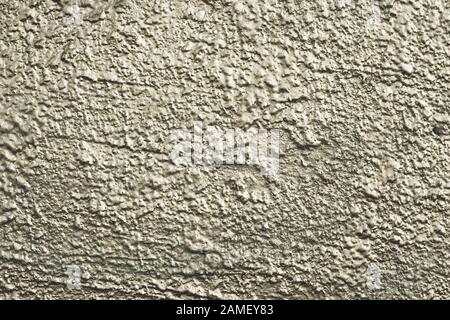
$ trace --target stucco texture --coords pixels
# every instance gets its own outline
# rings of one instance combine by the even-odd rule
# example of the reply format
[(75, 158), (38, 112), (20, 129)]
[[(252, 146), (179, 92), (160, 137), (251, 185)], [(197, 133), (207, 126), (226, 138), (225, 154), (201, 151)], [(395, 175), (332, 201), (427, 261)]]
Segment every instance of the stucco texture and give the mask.
[[(223, 298), (306, 299), (450, 299), (449, 271), (450, 15), (450, 3), (445, 0), (393, 1), (319, 0), (304, 1), (246, 0), (162, 0), (100, 0), (20, 1), (0, 0), (0, 297), (4, 299), (149, 299), (172, 298), (203, 299)], [(194, 121), (223, 128), (263, 128), (280, 130), (280, 157), (277, 175), (264, 175), (252, 165), (175, 165), (170, 158), (170, 133), (177, 128), (192, 128)]]

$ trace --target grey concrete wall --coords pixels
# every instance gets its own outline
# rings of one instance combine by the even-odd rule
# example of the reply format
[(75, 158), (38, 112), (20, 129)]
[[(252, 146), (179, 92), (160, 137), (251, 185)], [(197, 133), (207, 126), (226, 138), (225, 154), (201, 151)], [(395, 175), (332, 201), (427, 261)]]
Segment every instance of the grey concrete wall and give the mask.
[[(447, 0), (394, 1), (318, 0), (311, 1), (239, 0), (168, 1), (112, 0), (0, 1), (0, 298), (281, 298), (285, 299), (348, 298), (449, 298), (449, 240), (450, 4)], [(170, 133), (177, 128), (192, 128), (195, 121), (223, 128), (255, 128), (280, 129), (280, 158), (278, 174), (267, 177), (252, 165), (175, 165), (170, 158)]]

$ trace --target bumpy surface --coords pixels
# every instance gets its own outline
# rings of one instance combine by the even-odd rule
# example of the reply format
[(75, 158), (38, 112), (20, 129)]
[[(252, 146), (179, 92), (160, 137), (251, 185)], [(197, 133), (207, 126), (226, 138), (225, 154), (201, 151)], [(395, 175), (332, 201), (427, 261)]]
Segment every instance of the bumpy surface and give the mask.
[[(445, 0), (376, 1), (336, 0), (293, 1), (258, 0), (160, 0), (0, 1), (0, 298), (281, 298), (285, 299), (346, 298), (449, 298), (449, 255), (450, 31), (450, 4)], [(174, 128), (191, 127), (196, 120), (223, 128), (280, 128), (280, 159), (278, 175), (265, 177), (255, 167), (243, 165), (179, 167), (170, 160), (170, 133)], [(67, 283), (73, 265), (80, 273), (79, 289)]]

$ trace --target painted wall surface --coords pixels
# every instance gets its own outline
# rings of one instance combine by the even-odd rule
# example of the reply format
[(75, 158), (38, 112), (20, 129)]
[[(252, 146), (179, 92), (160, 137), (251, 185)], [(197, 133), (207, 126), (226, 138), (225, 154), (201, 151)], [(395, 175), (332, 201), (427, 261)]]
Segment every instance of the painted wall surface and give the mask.
[[(449, 299), (450, 127), (450, 3), (445, 0), (313, 0), (309, 1), (243, 0), (112, 0), (0, 1), (0, 297), (5, 299), (108, 298), (225, 298), (338, 299), (360, 298)], [(194, 134), (194, 123), (226, 130), (255, 128), (279, 131), (279, 161), (276, 174), (264, 175), (256, 164), (177, 164), (171, 156), (174, 145), (171, 135), (180, 127)]]

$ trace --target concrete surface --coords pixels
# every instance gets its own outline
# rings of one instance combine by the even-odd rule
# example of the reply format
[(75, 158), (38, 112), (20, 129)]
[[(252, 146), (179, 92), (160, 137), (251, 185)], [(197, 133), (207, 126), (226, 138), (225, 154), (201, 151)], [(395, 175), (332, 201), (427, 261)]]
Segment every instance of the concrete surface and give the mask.
[[(368, 1), (344, 0), (284, 1), (264, 0), (126, 1), (116, 0), (0, 1), (0, 297), (5, 299), (116, 298), (232, 298), (333, 299), (346, 298), (449, 299), (449, 267), (450, 5), (448, 1)], [(191, 128), (196, 121), (224, 128), (257, 127), (280, 130), (280, 158), (278, 175), (264, 176), (252, 166), (241, 165), (181, 167), (169, 161), (171, 130), (183, 127)]]

